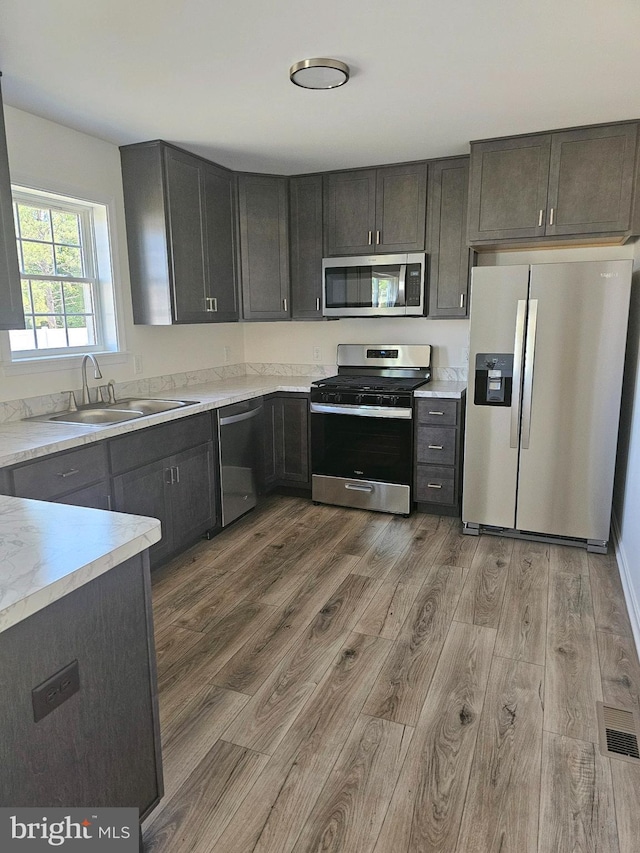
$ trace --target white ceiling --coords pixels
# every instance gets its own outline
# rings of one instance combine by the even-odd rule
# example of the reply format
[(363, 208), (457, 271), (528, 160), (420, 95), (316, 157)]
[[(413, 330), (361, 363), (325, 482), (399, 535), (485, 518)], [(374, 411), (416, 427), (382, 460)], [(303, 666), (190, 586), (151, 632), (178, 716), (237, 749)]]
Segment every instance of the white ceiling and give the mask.
[[(5, 99), (8, 104), (119, 144), (161, 137), (233, 168), (280, 173), (295, 173), (466, 153), (471, 139), (640, 117), (640, 2), (634, 0), (365, 0), (111, 0), (0, 0), (0, 66)], [(344, 88), (320, 93), (301, 89), (288, 82), (288, 67), (299, 59), (317, 56), (332, 56), (350, 64), (353, 77)]]

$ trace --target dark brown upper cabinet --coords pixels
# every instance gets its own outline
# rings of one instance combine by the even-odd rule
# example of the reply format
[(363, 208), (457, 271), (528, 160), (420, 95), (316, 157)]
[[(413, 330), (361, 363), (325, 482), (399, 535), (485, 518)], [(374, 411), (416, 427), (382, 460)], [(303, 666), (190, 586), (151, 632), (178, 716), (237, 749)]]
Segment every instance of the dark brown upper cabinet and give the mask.
[(402, 165), (327, 174), (324, 179), (324, 204), (325, 250), (327, 256), (423, 251), (425, 247), (426, 196), (427, 188), (427, 164), (422, 162)]
[(12, 198), (1, 88), (0, 91), (0, 330), (25, 329), (25, 321), (23, 308), (12, 204)]
[(283, 177), (254, 174), (240, 174), (238, 180), (239, 218), (240, 226), (240, 248), (243, 302), (243, 318), (247, 320), (290, 319), (288, 226), (287, 205), (287, 178)]
[(289, 184), (290, 214), (290, 257), (291, 315), (293, 319), (322, 319), (322, 259), (323, 255), (322, 182), (322, 175), (291, 177)]
[(121, 147), (121, 158), (134, 318), (136, 324), (160, 325), (227, 322), (238, 320), (238, 305), (235, 257), (235, 178), (232, 172), (160, 141)]
[(638, 230), (632, 223), (633, 204), (636, 187), (636, 160), (637, 126), (634, 122), (615, 125), (589, 127), (543, 134), (471, 143), (468, 226), (468, 240), (471, 245), (552, 241), (557, 238), (584, 238), (623, 241)]
[(468, 293), (470, 264), (474, 253), (468, 249), (466, 238), (466, 229), (469, 163), (469, 157), (461, 157), (429, 162), (428, 244), (429, 292), (429, 318), (462, 318), (468, 316)]

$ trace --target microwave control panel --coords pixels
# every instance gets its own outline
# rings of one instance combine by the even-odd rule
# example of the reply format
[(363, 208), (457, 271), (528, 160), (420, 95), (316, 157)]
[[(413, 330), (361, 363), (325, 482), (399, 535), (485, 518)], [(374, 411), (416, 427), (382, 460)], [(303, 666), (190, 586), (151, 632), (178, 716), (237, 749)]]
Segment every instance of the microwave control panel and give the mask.
[(422, 269), (420, 264), (410, 264), (406, 265), (406, 278), (405, 282), (406, 304), (409, 307), (418, 307), (421, 305), (422, 285)]
[(510, 407), (512, 398), (513, 354), (497, 353), (477, 353), (475, 360), (475, 373), (474, 404), (482, 406), (501, 406)]

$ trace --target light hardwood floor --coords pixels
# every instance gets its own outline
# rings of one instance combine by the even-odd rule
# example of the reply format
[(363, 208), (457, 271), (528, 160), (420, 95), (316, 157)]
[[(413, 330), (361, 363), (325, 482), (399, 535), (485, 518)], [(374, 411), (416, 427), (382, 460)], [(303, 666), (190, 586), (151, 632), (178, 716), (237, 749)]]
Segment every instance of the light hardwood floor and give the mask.
[(614, 557), (589, 555), (577, 549), (489, 537), (463, 537), (456, 519), (417, 514), (408, 518), (321, 506), (302, 499), (277, 496), (210, 542), (203, 542), (154, 574), (153, 584), (166, 796), (144, 826), (145, 850), (162, 853), (634, 853), (640, 849), (640, 766), (600, 756), (597, 740), (596, 701), (640, 707), (640, 673)]

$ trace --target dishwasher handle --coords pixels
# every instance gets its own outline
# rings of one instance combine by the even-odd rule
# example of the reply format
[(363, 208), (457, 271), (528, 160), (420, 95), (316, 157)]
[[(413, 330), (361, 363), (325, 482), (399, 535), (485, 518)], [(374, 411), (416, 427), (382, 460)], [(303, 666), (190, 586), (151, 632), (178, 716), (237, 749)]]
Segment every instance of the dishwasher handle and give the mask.
[(261, 408), (257, 408), (246, 412), (235, 415), (220, 418), (219, 423), (221, 426), (236, 423), (250, 419), (259, 415), (261, 411)]

